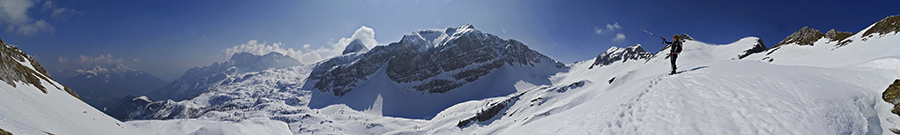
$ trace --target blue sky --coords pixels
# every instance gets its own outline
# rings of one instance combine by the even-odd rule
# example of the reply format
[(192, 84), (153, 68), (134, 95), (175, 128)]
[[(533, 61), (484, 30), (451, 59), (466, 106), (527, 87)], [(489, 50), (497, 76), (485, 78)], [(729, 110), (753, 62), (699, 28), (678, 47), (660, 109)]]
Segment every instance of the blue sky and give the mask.
[(721, 1), (704, 0), (652, 1), (641, 0), (621, 1), (590, 0), (586, 1), (441, 0), (431, 1), (419, 0), (329, 1), (268, 1), (200, 0), (181, 1), (173, 0), (151, 1), (138, 0), (130, 1), (106, 0), (77, 1), (72, 0), (2, 0), (0, 4), (0, 38), (36, 57), (50, 70), (54, 70), (61, 59), (76, 61), (82, 57), (93, 59), (110, 59), (170, 81), (181, 75), (186, 69), (227, 60), (230, 51), (286, 51), (295, 56), (313, 60), (318, 57), (304, 57), (314, 55), (326, 57), (348, 39), (359, 37), (371, 38), (374, 32), (374, 39), (380, 45), (398, 41), (403, 35), (416, 30), (455, 27), (470, 23), (477, 29), (508, 39), (515, 39), (542, 53), (565, 63), (591, 59), (612, 46), (623, 47), (641, 43), (647, 51), (656, 52), (663, 46), (658, 39), (642, 32), (641, 27), (668, 38), (673, 34), (687, 33), (700, 41), (719, 44), (726, 44), (748, 36), (760, 37), (770, 47), (805, 25), (824, 31), (831, 29), (856, 32), (887, 16), (900, 14), (900, 0), (849, 1), (843, 0), (803, 0)]

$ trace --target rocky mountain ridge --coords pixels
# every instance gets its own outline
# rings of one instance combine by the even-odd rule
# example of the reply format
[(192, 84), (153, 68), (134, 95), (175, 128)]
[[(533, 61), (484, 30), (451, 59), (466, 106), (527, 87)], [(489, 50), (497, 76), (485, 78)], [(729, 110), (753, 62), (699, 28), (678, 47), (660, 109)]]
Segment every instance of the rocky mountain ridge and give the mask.
[(0, 67), (0, 79), (10, 85), (16, 88), (16, 82), (20, 82), (32, 85), (46, 94), (47, 92), (45, 86), (40, 82), (43, 81), (50, 82), (53, 87), (64, 91), (74, 97), (81, 99), (76, 92), (61, 84), (55, 83), (44, 68), (30, 56), (25, 53), (17, 47), (7, 44), (0, 39), (0, 63), (3, 63)]
[(392, 43), (386, 46), (377, 46), (366, 53), (350, 59), (334, 59), (323, 62), (314, 68), (306, 85), (313, 85), (312, 88), (325, 92), (330, 92), (337, 97), (353, 90), (360, 82), (365, 81), (381, 67), (386, 66), (385, 71), (391, 80), (405, 86), (404, 90), (409, 92), (416, 91), (428, 93), (444, 93), (473, 81), (504, 65), (517, 66), (533, 66), (541, 63), (558, 65), (561, 69), (562, 64), (529, 48), (520, 42), (511, 39), (505, 40), (491, 34), (483, 33), (475, 29), (470, 23), (463, 26), (444, 29), (422, 30), (405, 35), (400, 42)]
[(635, 45), (624, 48), (619, 48), (614, 46), (610, 48), (606, 51), (597, 56), (594, 62), (589, 68), (590, 70), (596, 66), (600, 67), (611, 64), (619, 61), (626, 62), (630, 60), (645, 60), (650, 58), (655, 54), (648, 52), (644, 51), (640, 44)]
[(301, 65), (298, 60), (282, 54), (273, 52), (265, 55), (257, 55), (246, 53), (235, 53), (228, 61), (220, 63), (216, 62), (211, 65), (202, 67), (195, 67), (187, 70), (184, 75), (180, 77), (171, 83), (149, 94), (150, 98), (159, 100), (172, 99), (176, 101), (195, 96), (207, 91), (209, 87), (222, 83), (225, 79), (241, 73), (260, 71), (273, 68), (282, 68)]

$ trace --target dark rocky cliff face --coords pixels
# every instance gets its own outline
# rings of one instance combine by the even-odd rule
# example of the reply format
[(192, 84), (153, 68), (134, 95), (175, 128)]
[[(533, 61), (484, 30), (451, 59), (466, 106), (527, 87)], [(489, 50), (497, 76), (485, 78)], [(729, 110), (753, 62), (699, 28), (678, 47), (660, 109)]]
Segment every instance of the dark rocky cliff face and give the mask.
[(444, 93), (473, 81), (504, 65), (533, 66), (538, 63), (553, 64), (563, 67), (564, 65), (529, 48), (520, 42), (511, 39), (505, 40), (493, 35), (480, 32), (470, 25), (440, 30), (434, 30), (418, 31), (405, 36), (402, 41), (383, 46), (378, 46), (366, 53), (356, 56), (343, 56), (331, 59), (321, 63), (314, 68), (306, 84), (324, 92), (332, 92), (337, 97), (351, 91), (362, 81), (366, 80), (383, 66), (386, 66), (385, 72), (392, 81), (403, 84), (413, 84), (412, 90), (430, 93)]

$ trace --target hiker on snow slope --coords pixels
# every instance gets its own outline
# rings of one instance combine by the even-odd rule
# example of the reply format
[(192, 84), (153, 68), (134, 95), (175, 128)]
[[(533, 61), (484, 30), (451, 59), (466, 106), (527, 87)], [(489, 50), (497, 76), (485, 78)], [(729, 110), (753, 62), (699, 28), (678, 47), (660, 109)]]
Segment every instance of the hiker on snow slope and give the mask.
[(670, 74), (671, 75), (676, 73), (676, 60), (679, 53), (681, 53), (682, 49), (682, 42), (677, 34), (673, 36), (673, 42), (670, 42), (666, 41), (666, 39), (662, 37), (660, 37), (663, 41), (665, 43), (670, 45), (670, 54), (669, 54), (671, 62), (672, 70)]

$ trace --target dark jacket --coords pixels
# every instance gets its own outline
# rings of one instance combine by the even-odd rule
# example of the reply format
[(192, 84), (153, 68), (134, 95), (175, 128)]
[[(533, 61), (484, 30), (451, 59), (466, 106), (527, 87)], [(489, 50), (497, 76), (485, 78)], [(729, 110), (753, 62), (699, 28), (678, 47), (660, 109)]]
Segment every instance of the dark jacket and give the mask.
[(683, 47), (682, 44), (683, 41), (678, 41), (678, 40), (671, 42), (665, 41), (665, 40), (663, 41), (667, 44), (670, 44), (670, 52), (675, 54), (679, 54), (682, 50)]

